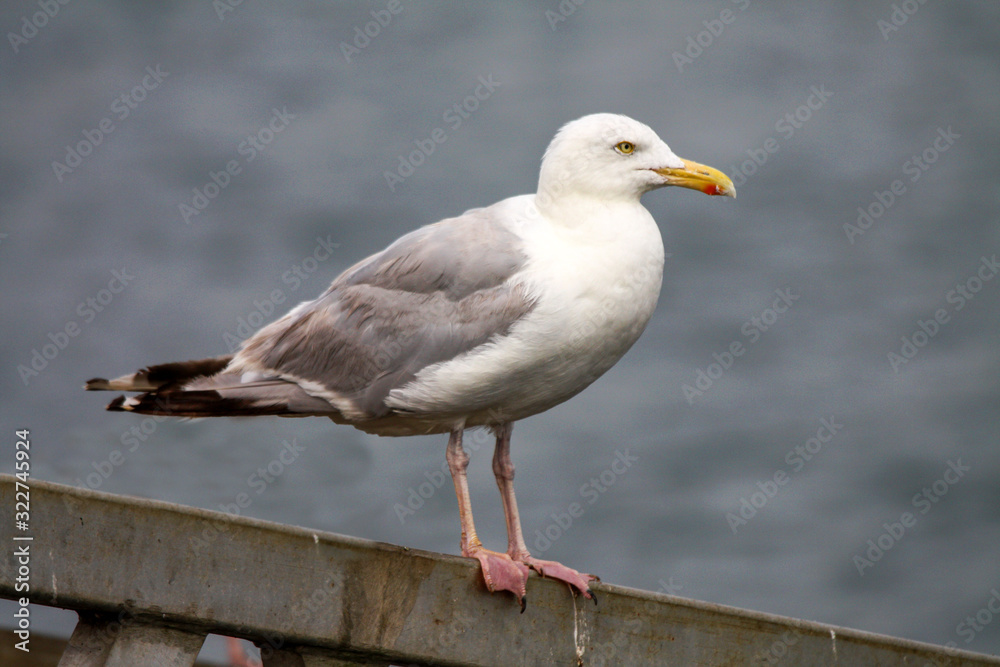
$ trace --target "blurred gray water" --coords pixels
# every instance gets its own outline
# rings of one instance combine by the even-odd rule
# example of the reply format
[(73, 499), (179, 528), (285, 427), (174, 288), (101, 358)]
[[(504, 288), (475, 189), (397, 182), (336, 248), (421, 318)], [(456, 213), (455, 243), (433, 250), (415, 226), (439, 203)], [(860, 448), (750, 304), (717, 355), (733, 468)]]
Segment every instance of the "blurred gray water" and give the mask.
[[(445, 438), (381, 439), (320, 420), (163, 422), (102, 411), (108, 397), (80, 391), (89, 376), (125, 374), (145, 364), (224, 354), (234, 339), (320, 291), (344, 268), (419, 225), (534, 189), (541, 153), (560, 124), (589, 112), (618, 111), (650, 124), (679, 155), (724, 169), (740, 186), (735, 202), (669, 189), (643, 199), (661, 226), (668, 254), (660, 306), (643, 339), (613, 370), (573, 401), (517, 425), (514, 434), (517, 492), (529, 547), (609, 582), (987, 652), (1000, 652), (1000, 621), (986, 606), (1000, 588), (1000, 496), (998, 298), (1000, 123), (1000, 7), (994, 2), (858, 3), (812, 6), (795, 3), (585, 3), (563, 17), (557, 3), (391, 4), (373, 3), (242, 3), (220, 14), (220, 3), (69, 3), (43, 22), (37, 2), (6, 2), (1, 10), (0, 276), (4, 289), (0, 414), (7, 439), (0, 470), (12, 472), (13, 429), (31, 428), (33, 477), (215, 509), (248, 492), (250, 516), (457, 554), (458, 518), (450, 482), (441, 475)], [(488, 463), (492, 442), (470, 435), (476, 524), (488, 546), (504, 545), (502, 512)], [(305, 449), (287, 466), (278, 460), (285, 441)], [(43, 624), (66, 633), (72, 622), (53, 612)], [(564, 515), (575, 501), (585, 510), (567, 529)], [(635, 459), (620, 475), (611, 469), (617, 455)]]

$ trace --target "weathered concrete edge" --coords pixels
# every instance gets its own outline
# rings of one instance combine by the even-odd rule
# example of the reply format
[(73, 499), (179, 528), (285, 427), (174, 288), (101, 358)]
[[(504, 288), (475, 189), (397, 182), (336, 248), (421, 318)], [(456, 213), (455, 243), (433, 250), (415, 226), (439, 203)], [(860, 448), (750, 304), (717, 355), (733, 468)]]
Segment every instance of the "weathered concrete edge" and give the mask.
[[(634, 601), (675, 608), (677, 613), (694, 612), (729, 618), (732, 625), (745, 627), (749, 625), (779, 626), (798, 635), (827, 638), (834, 635), (840, 641), (940, 658), (943, 665), (955, 660), (972, 661), (976, 664), (1000, 664), (1000, 658), (857, 630), (682, 598), (608, 584), (595, 584), (603, 605), (614, 602), (615, 597), (628, 598)], [(432, 561), (453, 568), (457, 566), (474, 576), (479, 567), (468, 559), (287, 525), (137, 497), (123, 496), (47, 482), (31, 480), (31, 488), (61, 496), (114, 504), (138, 513), (145, 509), (199, 519), (214, 524), (225, 524), (287, 536), (297, 542), (303, 539), (341, 546), (352, 551), (365, 550), (401, 557)], [(0, 562), (0, 597), (18, 598), (8, 574), (8, 562)], [(188, 619), (172, 614), (166, 620), (174, 626), (204, 629), (206, 622), (196, 617)], [(120, 603), (102, 599), (83, 600), (95, 610), (114, 611), (120, 608)], [(0, 497), (13, 498), (14, 476), (0, 474)], [(156, 608), (136, 609), (136, 615), (156, 617)], [(339, 646), (340, 638), (332, 638), (330, 644)], [(328, 642), (320, 641), (314, 644), (323, 647)], [(65, 596), (54, 605), (68, 601)], [(9, 536), (0, 537), (9, 542)], [(44, 585), (38, 588), (44, 593)]]

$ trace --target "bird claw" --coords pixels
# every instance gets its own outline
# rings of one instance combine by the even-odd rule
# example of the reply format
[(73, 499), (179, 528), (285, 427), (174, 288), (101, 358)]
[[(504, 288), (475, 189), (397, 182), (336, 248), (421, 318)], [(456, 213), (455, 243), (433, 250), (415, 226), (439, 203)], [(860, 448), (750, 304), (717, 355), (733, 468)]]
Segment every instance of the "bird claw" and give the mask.
[(485, 584), (490, 592), (494, 592), (506, 590), (514, 594), (520, 603), (520, 613), (524, 613), (526, 606), (526, 586), (530, 568), (535, 570), (541, 576), (563, 582), (569, 585), (574, 595), (578, 592), (598, 605), (597, 595), (589, 588), (590, 581), (599, 581), (598, 577), (580, 572), (556, 562), (537, 559), (529, 555), (514, 559), (508, 554), (491, 551), (480, 546), (468, 550), (463, 554), (468, 557), (476, 558), (480, 563)]
[(568, 584), (574, 592), (579, 591), (586, 599), (594, 599), (596, 605), (596, 596), (590, 589), (588, 584), (592, 581), (600, 581), (596, 576), (579, 572), (557, 562), (537, 559), (531, 556), (527, 556), (517, 559), (544, 577), (554, 579)]
[(529, 571), (527, 564), (513, 561), (508, 554), (491, 551), (481, 547), (470, 549), (465, 555), (477, 559), (480, 563), (485, 583), (488, 589), (492, 592), (503, 590), (509, 591), (515, 595), (520, 603), (522, 614), (526, 606), (526, 587)]

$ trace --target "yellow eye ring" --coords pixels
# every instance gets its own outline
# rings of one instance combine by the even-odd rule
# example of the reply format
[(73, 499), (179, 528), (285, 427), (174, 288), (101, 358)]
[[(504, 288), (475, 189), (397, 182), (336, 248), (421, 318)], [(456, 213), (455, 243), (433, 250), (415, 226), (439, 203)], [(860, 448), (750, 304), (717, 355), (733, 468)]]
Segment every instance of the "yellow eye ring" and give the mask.
[(626, 155), (631, 154), (635, 149), (635, 145), (632, 143), (627, 141), (623, 141), (616, 144), (615, 149), (620, 153)]

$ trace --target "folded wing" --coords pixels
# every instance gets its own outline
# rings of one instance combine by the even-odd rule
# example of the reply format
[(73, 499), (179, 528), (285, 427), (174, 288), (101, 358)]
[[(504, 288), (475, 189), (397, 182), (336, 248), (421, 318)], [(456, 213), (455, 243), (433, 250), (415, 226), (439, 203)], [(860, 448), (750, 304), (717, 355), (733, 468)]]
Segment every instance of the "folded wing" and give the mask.
[(384, 401), (392, 389), (404, 386), (423, 368), (457, 357), (505, 333), (532, 308), (533, 300), (526, 286), (515, 280), (525, 261), (518, 236), (493, 220), (491, 209), (480, 209), (415, 230), (381, 252), (366, 259), (343, 273), (319, 299), (303, 304), (247, 340), (226, 371), (250, 381), (278, 379), (298, 385), (311, 395), (328, 401), (350, 420), (382, 417), (390, 412)]

